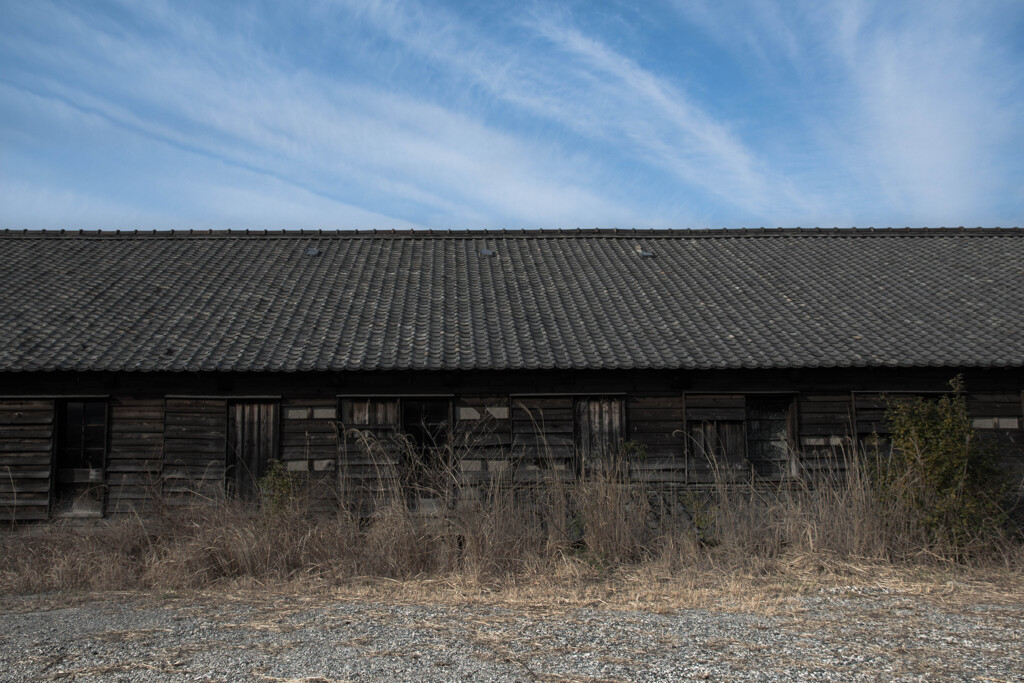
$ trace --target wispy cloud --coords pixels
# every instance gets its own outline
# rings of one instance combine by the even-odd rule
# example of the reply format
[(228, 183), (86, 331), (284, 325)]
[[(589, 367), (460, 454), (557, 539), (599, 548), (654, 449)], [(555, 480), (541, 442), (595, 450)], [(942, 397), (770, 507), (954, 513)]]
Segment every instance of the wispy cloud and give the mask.
[[(31, 227), (52, 229), (239, 228), (269, 229), (334, 227), (323, 220), (325, 216), (342, 217), (358, 226), (384, 228), (415, 227), (410, 223), (364, 209), (304, 189), (268, 173), (225, 162), (205, 152), (196, 152), (158, 135), (140, 134), (136, 126), (125, 126), (104, 114), (79, 108), (53, 96), (42, 96), (21, 92), (19, 100), (22, 115), (53, 122), (54, 128), (66, 129), (66, 138), (52, 141), (59, 146), (71, 143), (80, 135), (95, 142), (77, 141), (90, 147), (86, 154), (105, 154), (109, 177), (96, 179), (80, 178), (86, 161), (68, 165), (55, 179), (39, 161), (16, 151), (4, 154), (4, 182), (0, 184), (0, 221), (5, 228)], [(132, 167), (145, 164), (145, 157), (153, 153), (155, 141), (165, 163), (146, 167), (144, 174)], [(118, 189), (109, 193), (96, 191), (116, 178)], [(13, 100), (6, 86), (0, 85), (0, 95)], [(74, 180), (86, 185), (72, 190)], [(109, 145), (116, 147), (114, 151), (102, 150)]]
[(536, 22), (538, 31), (580, 62), (595, 75), (594, 81), (606, 92), (610, 110), (602, 112), (612, 135), (628, 141), (630, 150), (671, 171), (684, 181), (715, 194), (752, 213), (770, 214), (780, 203), (806, 205), (814, 200), (800, 195), (784, 178), (756, 156), (727, 125), (693, 102), (679, 87), (641, 67), (634, 62), (572, 28), (549, 22)]
[[(565, 167), (557, 148), (539, 146), (417, 97), (278, 66), (259, 47), (230, 41), (220, 50), (216, 29), (192, 18), (181, 18), (164, 8), (158, 13), (162, 29), (178, 38), (172, 48), (138, 35), (119, 35), (85, 17), (62, 15), (55, 23), (73, 42), (60, 50), (29, 42), (19, 47), (39, 61), (59, 66), (60, 79), (34, 79), (32, 92), (25, 86), (8, 86), (10, 97), (49, 96), (87, 115), (101, 117), (123, 130), (295, 186), (297, 194), (312, 194), (341, 203), (392, 206), (392, 218), (428, 224), (455, 216), (472, 225), (495, 225), (496, 219), (535, 225), (550, 221), (564, 225), (613, 215), (628, 221), (631, 213), (574, 181), (578, 176)], [(347, 224), (374, 214), (364, 210), (342, 220)], [(111, 85), (94, 88), (97, 72)]]
[(112, 223), (218, 224), (222, 227), (392, 227), (515, 227), (1020, 223), (1024, 213), (1024, 79), (1014, 28), (1024, 30), (1024, 9), (1001, 0), (978, 7), (955, 0), (894, 6), (867, 0), (784, 3), (754, 0), (726, 5), (698, 0), (630, 9), (624, 5), (516, 6), (353, 0), (321, 0), (299, 11), (258, 4), (123, 1), (83, 4), (40, 0), (4, 5), (0, 31), (0, 223), (12, 227), (48, 224), (63, 212), (71, 223), (109, 212)]
[(526, 13), (517, 26), (533, 49), (492, 41), (454, 15), (432, 9), (429, 13), (415, 4), (380, 1), (358, 11), (380, 29), (423, 56), (451, 68), (501, 100), (558, 124), (569, 131), (616, 150), (621, 155), (669, 172), (679, 181), (752, 214), (770, 215), (783, 206), (816, 206), (816, 199), (799, 191), (776, 169), (755, 154), (730, 127), (691, 99), (680, 84), (653, 72), (572, 25), (566, 14), (535, 9)]
[[(871, 165), (889, 213), (913, 218), (927, 224), (975, 224), (978, 207), (1001, 202), (1014, 171), (1005, 164), (1006, 143), (1012, 141), (1018, 151), (1024, 141), (1024, 76), (1012, 56), (1000, 53), (1001, 47), (986, 40), (978, 18), (986, 12), (973, 3), (935, 3), (916, 11), (896, 12), (884, 5), (862, 5), (858, 13), (840, 12), (841, 52), (856, 93), (859, 133), (856, 146), (847, 150), (846, 158), (859, 157)], [(1016, 170), (1018, 184), (1021, 180), (1019, 164)]]
[[(760, 0), (739, 3), (722, 12), (709, 3), (697, 0), (675, 3), (680, 14), (699, 27), (739, 60), (749, 60), (774, 87), (800, 93), (808, 107), (792, 113), (818, 151), (796, 182), (805, 187), (817, 186), (835, 215), (880, 225), (974, 225), (981, 221), (1019, 223), (1023, 217), (1019, 189), (1024, 183), (1021, 166), (1008, 151), (1024, 149), (1024, 83), (1019, 48), (1012, 48), (1013, 25), (1024, 26), (1019, 5), (1003, 2), (980, 4), (951, 0), (927, 3), (886, 3), (869, 0), (837, 0), (789, 5), (786, 11)], [(994, 208), (1015, 205), (1015, 213)]]

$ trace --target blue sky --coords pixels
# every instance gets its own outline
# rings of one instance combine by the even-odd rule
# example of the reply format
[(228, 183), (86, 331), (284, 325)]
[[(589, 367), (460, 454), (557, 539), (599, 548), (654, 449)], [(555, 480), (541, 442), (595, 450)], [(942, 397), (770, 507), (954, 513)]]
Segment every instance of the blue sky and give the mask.
[(1024, 204), (1024, 4), (1018, 0), (895, 2), (824, 0), (801, 2), (666, 0), (542, 3), (316, 1), (302, 3), (0, 0), (0, 228), (498, 228), (1023, 225)]

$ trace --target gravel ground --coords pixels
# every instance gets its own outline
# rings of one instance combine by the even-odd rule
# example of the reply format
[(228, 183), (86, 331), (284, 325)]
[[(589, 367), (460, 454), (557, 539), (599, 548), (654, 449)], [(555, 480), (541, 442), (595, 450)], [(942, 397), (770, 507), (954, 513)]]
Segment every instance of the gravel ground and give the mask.
[(677, 680), (760, 681), (1024, 681), (1024, 604), (1016, 600), (974, 604), (879, 590), (831, 589), (791, 599), (785, 608), (714, 611), (702, 609), (627, 610), (621, 608), (491, 604), (453, 605), (382, 604), (338, 598), (287, 595), (159, 597), (114, 595), (74, 604), (39, 597), (9, 598), (0, 603), (0, 681), (59, 680), (156, 681), (173, 680), (397, 681), (654, 681)]

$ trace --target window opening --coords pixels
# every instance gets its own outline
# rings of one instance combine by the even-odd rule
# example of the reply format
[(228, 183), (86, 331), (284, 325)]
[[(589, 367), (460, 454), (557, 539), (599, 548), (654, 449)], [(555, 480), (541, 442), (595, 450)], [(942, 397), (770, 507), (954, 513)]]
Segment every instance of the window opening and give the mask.
[(980, 430), (1016, 430), (1020, 428), (1020, 419), (1017, 417), (1008, 417), (1004, 416), (998, 417), (989, 417), (976, 417), (972, 418), (972, 428)]
[(740, 395), (686, 395), (686, 417), (688, 449), (693, 456), (718, 466), (731, 467), (738, 467), (743, 464), (745, 457), (745, 418), (744, 397)]
[(790, 396), (766, 395), (748, 395), (702, 396), (686, 396), (686, 406), (688, 445), (692, 455), (705, 458), (711, 463), (731, 469), (749, 468), (760, 477), (788, 473), (793, 463), (791, 443), (793, 401)]
[(707, 419), (688, 422), (688, 429), (690, 445), (695, 454), (702, 455), (712, 462), (733, 466), (738, 466), (742, 464), (745, 456), (744, 447), (744, 425), (743, 420), (726, 419)]
[(450, 401), (446, 399), (405, 399), (402, 412), (402, 423), (403, 431), (410, 440), (412, 446), (423, 453), (443, 447), (447, 443), (450, 407)]
[(402, 456), (403, 475), (408, 485), (407, 489), (412, 507), (419, 507), (424, 499), (450, 500), (455, 477), (450, 425), (451, 401), (447, 399), (417, 399), (407, 398), (402, 401), (402, 430), (405, 440)]
[(347, 428), (355, 428), (359, 429), (372, 428), (396, 429), (399, 425), (399, 403), (397, 398), (344, 398), (342, 402), (341, 410), (342, 422)]

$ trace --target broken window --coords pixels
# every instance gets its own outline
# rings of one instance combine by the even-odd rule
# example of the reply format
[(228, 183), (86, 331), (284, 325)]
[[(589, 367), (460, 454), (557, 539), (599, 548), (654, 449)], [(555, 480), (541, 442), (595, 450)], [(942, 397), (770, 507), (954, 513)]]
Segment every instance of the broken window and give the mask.
[(399, 404), (397, 398), (344, 398), (341, 407), (342, 422), (346, 428), (397, 429), (400, 423), (399, 414)]
[(434, 450), (444, 447), (447, 443), (449, 430), (451, 401), (446, 398), (433, 398), (421, 399), (405, 398), (402, 404), (402, 430), (408, 437), (412, 446), (422, 452)]
[(444, 454), (450, 452), (449, 443), (451, 416), (451, 402), (449, 398), (386, 397), (342, 398), (341, 408), (342, 422), (345, 429), (349, 453), (360, 457), (364, 454), (376, 459), (377, 464), (397, 465), (404, 480), (418, 487), (439, 471), (446, 462)]
[(791, 396), (761, 395), (686, 395), (686, 417), (689, 454), (732, 469), (750, 468), (761, 477), (788, 472), (792, 458), (791, 439), (793, 415), (793, 402)]

